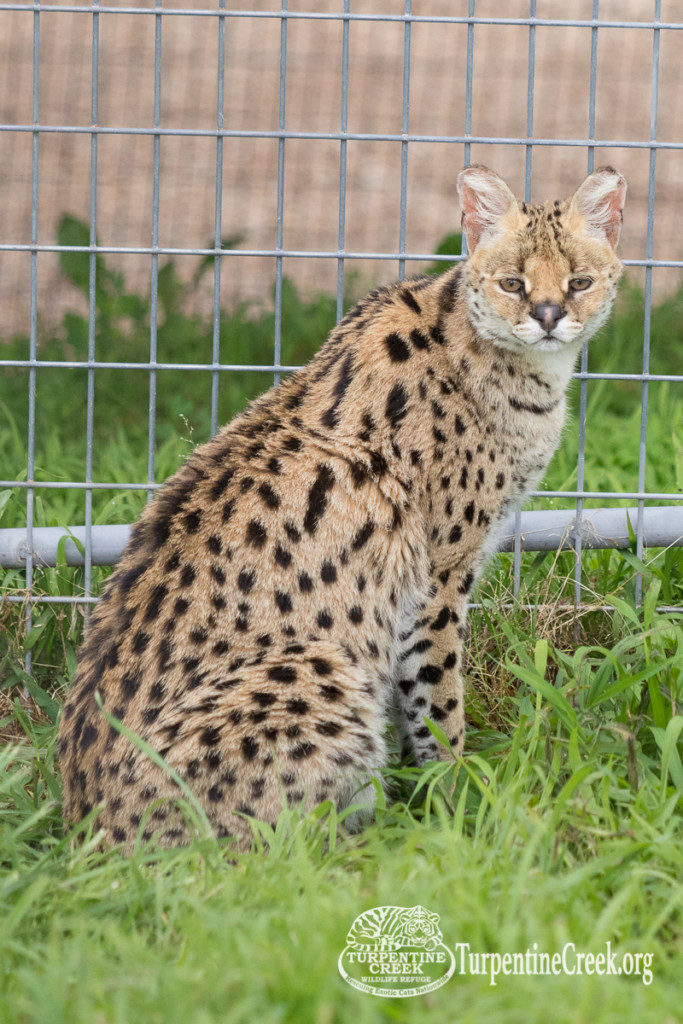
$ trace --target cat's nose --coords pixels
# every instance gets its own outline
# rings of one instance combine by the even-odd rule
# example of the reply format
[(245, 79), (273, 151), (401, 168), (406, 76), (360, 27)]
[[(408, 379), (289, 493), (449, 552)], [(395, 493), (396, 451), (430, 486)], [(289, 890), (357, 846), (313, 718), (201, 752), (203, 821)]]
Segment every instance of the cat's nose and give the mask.
[(535, 319), (549, 332), (553, 330), (556, 325), (565, 315), (565, 310), (559, 305), (551, 303), (539, 303), (534, 306), (531, 311), (531, 316)]

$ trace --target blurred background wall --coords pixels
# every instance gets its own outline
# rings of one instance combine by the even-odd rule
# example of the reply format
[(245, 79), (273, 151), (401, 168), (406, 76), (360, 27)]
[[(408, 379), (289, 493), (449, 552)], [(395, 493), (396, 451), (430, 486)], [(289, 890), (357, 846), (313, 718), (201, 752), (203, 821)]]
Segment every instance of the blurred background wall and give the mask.
[[(163, 128), (216, 128), (217, 18), (180, 16), (163, 18), (161, 122)], [(465, 125), (466, 25), (413, 24), (410, 75), (410, 133), (461, 136)], [(648, 140), (650, 131), (653, 31), (603, 28), (598, 35), (596, 138), (606, 140)], [(100, 125), (150, 128), (153, 122), (154, 17), (119, 13), (100, 16)], [(536, 28), (534, 135), (538, 138), (587, 138), (591, 28)], [(340, 126), (342, 22), (289, 20), (285, 127), (289, 130), (338, 131)], [(183, 248), (213, 245), (216, 139), (161, 137), (159, 244)], [(225, 128), (270, 131), (278, 126), (280, 20), (233, 18), (226, 20)], [(297, 250), (335, 250), (338, 241), (339, 140), (287, 140), (285, 146), (284, 247)], [(529, 28), (475, 25), (472, 134), (497, 137), (525, 136)], [(99, 140), (97, 228), (102, 245), (149, 246), (152, 220), (152, 137), (114, 134)], [(401, 132), (404, 28), (401, 23), (351, 22), (348, 131), (368, 133)], [(350, 251), (396, 252), (399, 235), (401, 142), (349, 141), (345, 245)], [(91, 14), (59, 12), (40, 15), (40, 122), (45, 125), (89, 126), (91, 95)], [(244, 249), (275, 247), (278, 141), (248, 138), (224, 140), (223, 236), (240, 236)], [(409, 143), (406, 251), (428, 254), (459, 221), (454, 179), (465, 158), (462, 144)], [(89, 220), (90, 140), (88, 134), (45, 134), (40, 137), (38, 242), (54, 244), (59, 217), (67, 212)], [(33, 16), (30, 11), (0, 12), (0, 123), (31, 124)], [(28, 243), (31, 230), (31, 133), (4, 131), (0, 133), (0, 243)], [(611, 163), (627, 175), (630, 190), (622, 247), (624, 257), (645, 256), (649, 150), (607, 147), (596, 151), (595, 164)], [(677, 259), (682, 254), (680, 149), (657, 151), (654, 258)], [(662, 32), (657, 137), (662, 142), (681, 138), (682, 32)], [(562, 196), (574, 189), (586, 172), (585, 148), (539, 147), (533, 150), (533, 195), (538, 198)], [(0, 257), (0, 337), (29, 330), (29, 254), (1, 252)], [(223, 263), (222, 301), (225, 306), (242, 299), (270, 300), (274, 275), (273, 258), (233, 257)], [(83, 299), (61, 280), (55, 254), (40, 254), (38, 262), (38, 313), (48, 326)], [(472, 144), (471, 160), (494, 166), (520, 195), (524, 184), (524, 146)], [(336, 260), (284, 259), (284, 273), (305, 289), (335, 290)], [(600, 0), (600, 19), (651, 20), (655, 6), (650, 0)], [(537, 0), (540, 18), (591, 18), (592, 0)], [(150, 273), (149, 255), (108, 256), (135, 287), (146, 288)], [(476, 16), (527, 17), (530, 5), (523, 0), (477, 0)], [(467, 15), (467, 0), (413, 0), (414, 15)], [(347, 264), (372, 283), (396, 277), (397, 263), (362, 260)], [(403, 0), (351, 0), (352, 13), (403, 14)], [(290, 11), (340, 11), (342, 0), (290, 0)], [(659, 270), (653, 276), (657, 292), (674, 287), (679, 271)], [(214, 7), (210, 0), (165, 0), (164, 8)], [(211, 274), (193, 301), (209, 311), (212, 301)], [(680, 20), (680, 0), (663, 0), (662, 19)], [(238, 6), (260, 11), (279, 10), (278, 0), (254, 0)], [(198, 257), (178, 257), (179, 271), (189, 277), (197, 267)], [(407, 273), (420, 271), (420, 264), (407, 264)]]

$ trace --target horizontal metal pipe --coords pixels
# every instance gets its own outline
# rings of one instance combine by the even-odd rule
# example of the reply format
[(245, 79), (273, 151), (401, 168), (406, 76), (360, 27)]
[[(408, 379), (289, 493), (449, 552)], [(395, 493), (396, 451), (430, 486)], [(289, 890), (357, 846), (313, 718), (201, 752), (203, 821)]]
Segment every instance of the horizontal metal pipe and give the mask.
[(19, 123), (1, 123), (0, 131), (7, 132), (39, 134), (43, 133), (64, 134), (152, 136), (264, 139), (280, 139), (342, 141), (370, 141), (460, 144), (507, 145), (558, 147), (641, 149), (654, 150), (658, 149), (677, 150), (683, 148), (683, 142), (650, 140), (600, 140), (521, 137), (506, 137), (459, 135), (440, 135), (397, 133), (370, 133), (331, 131), (313, 131), (277, 129), (257, 129), (177, 128), (86, 125), (47, 125)]
[[(59, 546), (65, 537), (64, 556), (67, 566), (83, 566), (85, 562), (83, 551), (85, 547), (85, 526), (66, 527), (34, 527), (32, 532), (33, 566), (56, 566)], [(93, 525), (91, 529), (92, 541), (92, 565), (113, 565), (118, 561), (129, 538), (131, 530), (131, 525)], [(0, 529), (0, 567), (16, 569), (25, 567), (29, 546), (26, 528)]]
[[(575, 539), (580, 536), (582, 549), (626, 549), (631, 545), (630, 525), (634, 534), (638, 508), (604, 508), (603, 509), (583, 510), (579, 522), (574, 510), (547, 510), (521, 512), (521, 549), (532, 551), (547, 551), (573, 548)], [(646, 547), (659, 548), (674, 546), (683, 546), (683, 507), (648, 507), (643, 510), (644, 543)], [(511, 525), (500, 545), (500, 550), (509, 551), (513, 549), (514, 533)]]
[[(572, 510), (522, 511), (521, 518), (521, 549), (532, 551), (548, 551), (572, 548), (577, 534), (576, 513)], [(579, 526), (582, 548), (626, 548), (630, 545), (629, 522), (635, 531), (637, 508), (583, 510)], [(67, 529), (56, 527), (33, 527), (33, 565), (56, 566), (58, 547), (65, 537), (63, 556), (68, 566), (84, 566), (85, 526), (75, 526)], [(683, 507), (648, 507), (643, 510), (644, 546), (652, 548), (683, 546)], [(129, 538), (131, 529), (130, 525), (93, 525), (92, 530), (92, 565), (111, 565), (117, 562)], [(0, 566), (7, 569), (21, 569), (26, 565), (29, 548), (26, 528), (0, 530)], [(500, 551), (512, 551), (514, 540), (514, 529), (511, 520), (504, 532)]]
[[(158, 371), (162, 370), (200, 372), (240, 372), (291, 373), (304, 368), (300, 365), (262, 364), (193, 363), (153, 362), (121, 362), (97, 360), (76, 360), (0, 359), (0, 368), (82, 369), (87, 370), (94, 369)], [(585, 380), (641, 381), (683, 383), (683, 374), (584, 372), (578, 371), (572, 374), (572, 379)]]
[[(304, 250), (266, 249), (175, 248), (158, 246), (70, 245), (31, 243), (0, 243), (0, 252), (36, 253), (52, 253), (69, 252), (87, 254), (197, 256), (228, 257), (232, 256), (266, 258), (327, 259), (390, 261), (404, 259), (408, 262), (438, 262), (453, 264), (465, 260), (465, 255), (455, 255), (382, 252), (359, 252), (340, 250), (308, 251)], [(683, 260), (669, 259), (665, 260), (626, 258), (621, 261), (624, 266), (652, 267), (657, 269), (683, 267)]]
[[(0, 480), (0, 487), (5, 488), (35, 489), (110, 490), (151, 490), (163, 486), (159, 483), (97, 481), (93, 482), (77, 481), (45, 481), (31, 479), (22, 481), (12, 480)], [(531, 491), (528, 497), (559, 498), (574, 500), (578, 498), (594, 500), (641, 500), (674, 502), (679, 501), (683, 502), (683, 494), (671, 492), (610, 492), (581, 490), (569, 491), (545, 491)]]
[[(522, 603), (508, 602), (496, 603), (496, 607), (501, 610), (512, 610), (536, 612), (542, 609), (550, 609), (554, 612), (593, 612), (597, 611), (612, 612), (614, 606), (602, 604), (592, 604), (588, 602), (580, 602), (578, 606), (574, 603), (551, 601), (536, 603)], [(12, 604), (29, 605), (33, 606), (42, 604), (59, 605), (75, 605), (79, 606), (94, 605), (101, 599), (96, 597), (30, 594), (26, 592), (0, 595), (0, 603), (5, 602)], [(675, 613), (683, 616), (683, 607), (672, 605), (661, 605), (656, 607), (657, 613)], [(468, 607), (471, 611), (489, 606), (491, 602), (484, 604), (475, 601), (468, 603)]]
[(224, 10), (193, 8), (160, 9), (156, 7), (110, 6), (65, 4), (56, 5), (37, 2), (33, 3), (0, 3), (0, 11), (15, 11), (45, 13), (123, 14), (192, 17), (219, 17), (257, 19), (381, 22), (413, 22), (426, 24), (487, 25), (558, 27), (614, 28), (635, 29), (683, 29), (683, 23), (654, 20), (629, 21), (623, 20), (569, 19), (556, 19), (532, 17), (520, 18), (510, 17), (356, 13), (345, 12), (283, 11), (262, 11), (246, 9)]

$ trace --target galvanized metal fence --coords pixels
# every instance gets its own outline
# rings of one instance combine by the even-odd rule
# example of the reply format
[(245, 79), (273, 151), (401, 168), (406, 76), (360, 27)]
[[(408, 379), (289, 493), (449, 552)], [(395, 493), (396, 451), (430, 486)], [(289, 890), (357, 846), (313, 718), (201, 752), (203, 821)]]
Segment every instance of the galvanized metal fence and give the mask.
[[(563, 546), (575, 551), (574, 587), (577, 606), (582, 600), (581, 558), (584, 547), (628, 547), (630, 522), (634, 525), (638, 557), (646, 547), (683, 543), (683, 508), (671, 504), (658, 508), (646, 507), (645, 501), (680, 502), (680, 492), (647, 492), (645, 483), (649, 383), (653, 381), (683, 382), (683, 375), (649, 373), (653, 273), (660, 268), (683, 267), (680, 259), (653, 259), (656, 160), (660, 150), (683, 150), (683, 142), (659, 141), (657, 135), (660, 40), (663, 32), (680, 33), (683, 22), (661, 21), (661, 0), (654, 0), (648, 17), (638, 21), (600, 20), (599, 0), (592, 0), (591, 18), (537, 18), (537, 0), (529, 0), (528, 17), (479, 17), (475, 0), (467, 0), (466, 15), (413, 14), (412, 0), (405, 0), (401, 14), (352, 13), (350, 0), (341, 0), (338, 12), (289, 10), (286, 0), (275, 10), (230, 10), (222, 0), (213, 9), (163, 8), (159, 0), (152, 6), (109, 6), (94, 0), (91, 4), (0, 3), (0, 12), (23, 12), (33, 23), (32, 122), (25, 124), (0, 124), (0, 133), (29, 133), (32, 143), (31, 239), (0, 241), (0, 251), (30, 253), (30, 343), (28, 360), (0, 359), (0, 366), (28, 370), (26, 480), (0, 480), (0, 487), (23, 488), (26, 493), (26, 527), (19, 530), (0, 530), (0, 566), (24, 568), (26, 589), (5, 599), (26, 604), (28, 625), (35, 601), (92, 604), (92, 566), (117, 560), (129, 528), (93, 525), (93, 495), (96, 490), (141, 490), (151, 496), (155, 488), (156, 373), (168, 369), (211, 373), (211, 431), (218, 429), (218, 402), (221, 374), (260, 371), (277, 381), (294, 367), (281, 363), (283, 259), (337, 261), (337, 317), (342, 317), (347, 262), (369, 258), (397, 263), (398, 277), (404, 277), (407, 261), (452, 261), (452, 257), (407, 251), (408, 162), (411, 147), (434, 142), (464, 145), (465, 163), (469, 163), (472, 144), (523, 147), (525, 155), (525, 199), (530, 200), (533, 154), (536, 147), (577, 147), (586, 150), (586, 169), (590, 172), (600, 149), (639, 149), (649, 151), (647, 227), (642, 256), (624, 262), (643, 268), (646, 282), (641, 373), (589, 373), (585, 350), (578, 371), (580, 398), (577, 488), (570, 491), (539, 490), (536, 496), (572, 499), (576, 510), (565, 512), (524, 512), (517, 514), (505, 546), (514, 552), (514, 591), (519, 590), (522, 549), (547, 550)], [(159, 245), (160, 149), (168, 136), (215, 138), (215, 208), (213, 248), (174, 248)], [(584, 488), (587, 385), (593, 378), (641, 382), (641, 416), (637, 490), (598, 492)], [(216, 110), (215, 129), (161, 127), (162, 37), (165, 19), (181, 16), (214, 20), (217, 35)], [(93, 478), (95, 374), (101, 369), (135, 370), (149, 375), (147, 479), (118, 483)], [(98, 75), (101, 20), (123, 14), (154, 20), (153, 121), (149, 127), (108, 127), (99, 123)], [(401, 133), (361, 133), (348, 131), (349, 89), (349, 27), (355, 20), (403, 24), (403, 81)], [(337, 248), (329, 251), (294, 251), (283, 246), (286, 150), (288, 140), (336, 140), (339, 144), (339, 202)], [(537, 27), (590, 29), (589, 114), (584, 138), (534, 138), (534, 96)], [(528, 71), (526, 95), (526, 133), (522, 138), (472, 135), (473, 66), (478, 24), (528, 27)], [(277, 139), (277, 199), (275, 248), (222, 249), (223, 143), (230, 138)], [(150, 246), (110, 246), (97, 244), (99, 143), (102, 136), (141, 135), (152, 139), (152, 236)], [(232, 19), (273, 19), (280, 24), (278, 127), (268, 131), (235, 129), (224, 122), (226, 33)], [(599, 33), (604, 27), (652, 35), (652, 67), (649, 138), (638, 141), (596, 138), (596, 101)], [(287, 49), (289, 24), (299, 19), (338, 21), (342, 38), (339, 130), (324, 132), (287, 129)], [(211, 363), (169, 363), (157, 360), (157, 312), (160, 256), (213, 257), (213, 343)], [(460, 135), (418, 135), (410, 131), (411, 33), (416, 22), (466, 25), (466, 51), (453, 55), (454, 70), (466, 76), (465, 118)], [(347, 144), (351, 140), (401, 143), (400, 210), (395, 251), (363, 252), (346, 250)], [(138, 362), (108, 362), (95, 352), (97, 256), (104, 253), (148, 255), (151, 269), (151, 319), (148, 356)], [(268, 257), (273, 260), (275, 277), (275, 321), (272, 364), (230, 364), (221, 361), (220, 340), (221, 281), (225, 262), (234, 256)], [(35, 480), (36, 374), (48, 367), (80, 369), (88, 373), (85, 417), (86, 456), (83, 480)], [(47, 134), (82, 134), (90, 138), (89, 246), (42, 244), (38, 236), (39, 168), (41, 142)], [(40, 358), (38, 342), (38, 255), (47, 252), (82, 252), (89, 256), (88, 360), (49, 361)], [(42, 124), (40, 102), (41, 38), (44, 22), (67, 12), (88, 16), (91, 54), (91, 125)], [(85, 494), (85, 526), (72, 529), (82, 542), (83, 553), (70, 541), (66, 549), (67, 563), (84, 565), (83, 595), (46, 597), (33, 592), (35, 566), (55, 564), (57, 541), (64, 531), (34, 526), (34, 500), (37, 489), (78, 489)], [(597, 498), (606, 502), (630, 498), (633, 508), (586, 510), (584, 501)]]

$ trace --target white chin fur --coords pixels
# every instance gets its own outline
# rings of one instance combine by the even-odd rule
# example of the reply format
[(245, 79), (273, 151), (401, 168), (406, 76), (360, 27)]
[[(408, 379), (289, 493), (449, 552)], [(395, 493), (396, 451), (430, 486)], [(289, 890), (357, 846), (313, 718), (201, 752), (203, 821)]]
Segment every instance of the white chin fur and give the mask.
[(538, 352), (552, 352), (587, 341), (604, 323), (609, 315), (610, 303), (606, 303), (600, 310), (583, 323), (566, 316), (561, 319), (549, 337), (537, 321), (530, 317), (522, 323), (514, 326), (490, 309), (476, 309), (470, 304), (469, 311), (473, 325), (479, 334), (499, 347), (518, 352), (532, 350)]
[(530, 318), (524, 323), (514, 328), (514, 334), (527, 344), (542, 351), (553, 351), (563, 346), (576, 342), (584, 332), (584, 325), (566, 316), (558, 322), (549, 337), (538, 322)]

